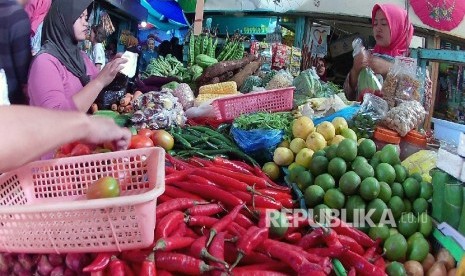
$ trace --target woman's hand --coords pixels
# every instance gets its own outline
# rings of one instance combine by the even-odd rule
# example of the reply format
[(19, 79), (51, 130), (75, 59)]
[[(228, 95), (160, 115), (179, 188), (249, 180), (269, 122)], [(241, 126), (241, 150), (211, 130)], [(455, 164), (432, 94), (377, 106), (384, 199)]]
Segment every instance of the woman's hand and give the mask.
[(377, 74), (379, 74), (383, 76), (383, 78), (385, 78), (391, 69), (392, 63), (381, 58), (376, 56), (370, 55), (369, 62), (369, 67)]
[(122, 128), (117, 125), (112, 119), (100, 117), (89, 117), (89, 121), (85, 139), (84, 137), (84, 142), (95, 144), (102, 144), (106, 142), (112, 142), (116, 150), (124, 150), (128, 148), (130, 143), (131, 137), (131, 132), (126, 128)]
[(105, 87), (113, 81), (117, 74), (119, 72), (124, 68), (123, 64), (127, 62), (127, 59), (121, 58), (117, 58), (105, 65), (104, 67), (97, 76), (96, 79), (98, 81)]
[(358, 75), (363, 68), (369, 67), (370, 59), (370, 54), (368, 51), (364, 50), (362, 50), (359, 54), (354, 57), (352, 72)]

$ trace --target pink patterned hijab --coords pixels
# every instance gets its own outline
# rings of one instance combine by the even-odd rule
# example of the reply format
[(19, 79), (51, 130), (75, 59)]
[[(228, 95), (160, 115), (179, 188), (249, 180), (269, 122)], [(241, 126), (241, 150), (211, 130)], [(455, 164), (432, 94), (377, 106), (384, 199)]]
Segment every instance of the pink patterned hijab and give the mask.
[(43, 21), (50, 8), (52, 0), (30, 0), (28, 4), (26, 5), (25, 10), (29, 17), (31, 22), (31, 30), (32, 34), (30, 35), (34, 36), (39, 26)]
[(413, 26), (409, 20), (406, 10), (394, 4), (377, 4), (373, 7), (372, 14), (372, 24), (373, 22), (377, 11), (380, 10), (384, 13), (388, 22), (390, 28), (391, 40), (389, 47), (384, 47), (376, 45), (373, 51), (374, 53), (385, 54), (393, 57), (397, 56), (401, 56), (405, 54), (408, 50), (408, 48), (412, 39), (414, 30)]

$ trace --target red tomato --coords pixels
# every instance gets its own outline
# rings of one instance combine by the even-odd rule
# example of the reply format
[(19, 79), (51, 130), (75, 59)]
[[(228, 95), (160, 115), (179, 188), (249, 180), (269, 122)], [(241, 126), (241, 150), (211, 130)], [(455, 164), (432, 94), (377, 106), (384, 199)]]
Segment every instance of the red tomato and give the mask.
[(140, 135), (145, 136), (150, 138), (153, 132), (151, 131), (153, 130), (147, 129), (141, 129), (140, 131), (139, 129), (138, 135)]
[(109, 151), (114, 151), (116, 150), (114, 145), (113, 142), (106, 142), (103, 144), (103, 148), (106, 149), (111, 150)]
[(75, 156), (90, 155), (92, 152), (91, 148), (87, 145), (83, 144), (78, 144), (73, 148), (71, 152), (71, 156)]
[(152, 135), (151, 138), (155, 146), (158, 146), (163, 148), (168, 151), (172, 149), (174, 145), (174, 140), (170, 133), (164, 130), (154, 130)]
[(61, 146), (59, 150), (62, 154), (67, 155), (69, 155), (75, 146), (79, 144), (78, 142), (72, 142), (74, 143), (69, 143)]
[(128, 148), (132, 149), (145, 148), (149, 147), (153, 147), (154, 145), (151, 139), (145, 136), (139, 135), (133, 135), (131, 139), (130, 147)]

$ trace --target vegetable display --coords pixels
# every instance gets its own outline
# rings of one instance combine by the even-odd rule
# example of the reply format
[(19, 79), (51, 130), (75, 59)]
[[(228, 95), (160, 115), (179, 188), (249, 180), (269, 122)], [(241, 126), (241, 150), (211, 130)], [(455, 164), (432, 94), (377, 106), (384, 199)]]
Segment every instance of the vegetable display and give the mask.
[(152, 76), (169, 77), (176, 77), (184, 81), (190, 81), (192, 78), (191, 72), (186, 68), (185, 68), (183, 64), (170, 54), (165, 57), (161, 56), (155, 59), (152, 59), (147, 66), (146, 71), (141, 74), (141, 78), (144, 79), (148, 78)]
[(231, 37), (227, 37), (224, 48), (218, 56), (218, 60), (220, 61), (231, 60), (237, 60), (243, 58), (244, 50), (244, 37), (240, 36), (237, 32)]
[(285, 137), (290, 138), (292, 131), (291, 127), (294, 117), (291, 112), (279, 112), (275, 113), (263, 112), (259, 112), (240, 116), (234, 120), (234, 126), (241, 129), (245, 130), (262, 129), (273, 129), (284, 130), (285, 133)]

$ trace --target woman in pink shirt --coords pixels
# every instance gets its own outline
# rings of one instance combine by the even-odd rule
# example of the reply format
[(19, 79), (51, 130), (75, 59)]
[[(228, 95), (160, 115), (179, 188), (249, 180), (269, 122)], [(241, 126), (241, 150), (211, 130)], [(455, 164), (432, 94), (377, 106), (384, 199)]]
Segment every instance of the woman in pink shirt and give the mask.
[(86, 112), (95, 100), (102, 89), (110, 83), (121, 69), (126, 60), (121, 58), (117, 58), (105, 66), (100, 72), (86, 54), (79, 49), (78, 42), (85, 40), (89, 31), (87, 19), (87, 8), (93, 0), (54, 0), (43, 25), (42, 48), (35, 58), (31, 66), (28, 82), (28, 92), (31, 105), (54, 109)]

